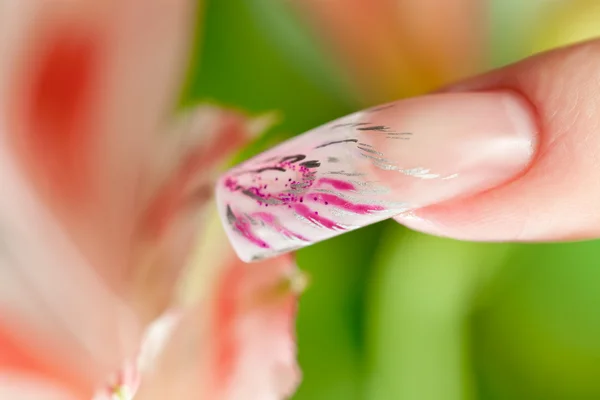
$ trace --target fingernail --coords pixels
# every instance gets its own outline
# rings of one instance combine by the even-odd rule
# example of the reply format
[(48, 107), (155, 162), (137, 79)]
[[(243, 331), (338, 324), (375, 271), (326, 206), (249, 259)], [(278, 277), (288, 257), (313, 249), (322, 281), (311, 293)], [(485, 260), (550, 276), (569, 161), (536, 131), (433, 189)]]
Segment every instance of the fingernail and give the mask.
[(493, 188), (515, 177), (529, 165), (534, 153), (537, 129), (530, 105), (515, 92), (500, 91), (484, 93), (445, 93), (401, 101), (359, 112), (329, 123), (288, 141), (230, 170), (218, 181), (217, 194), (219, 210), (229, 237), (240, 258), (245, 261), (253, 261), (300, 248), (406, 212), (454, 198), (470, 195)]

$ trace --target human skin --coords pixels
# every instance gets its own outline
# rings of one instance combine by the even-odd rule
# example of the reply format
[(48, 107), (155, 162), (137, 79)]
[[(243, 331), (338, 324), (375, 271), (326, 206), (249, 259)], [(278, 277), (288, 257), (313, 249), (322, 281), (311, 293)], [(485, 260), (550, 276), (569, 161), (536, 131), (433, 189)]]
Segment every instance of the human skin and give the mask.
[[(386, 212), (396, 212), (395, 219), (413, 229), (441, 236), (473, 241), (496, 241), (527, 242), (584, 240), (600, 237), (600, 180), (596, 177), (600, 166), (600, 72), (600, 41), (596, 40), (541, 54), (512, 65), (449, 87), (436, 93), (357, 113), (295, 138), (233, 170), (220, 184), (222, 216), (241, 257), (247, 260), (266, 257), (304, 246), (389, 217)], [(378, 185), (382, 193), (364, 195), (347, 176), (346, 184), (324, 190), (319, 188), (335, 168), (326, 162), (331, 156), (340, 160), (345, 176), (360, 174), (358, 185)], [(303, 190), (282, 188), (278, 179), (284, 175)], [(255, 188), (247, 176), (248, 167), (263, 186)], [(312, 160), (308, 173), (295, 159)], [(240, 225), (239, 213), (250, 216), (250, 223)], [(237, 216), (233, 224), (226, 214), (229, 208)], [(264, 169), (263, 161), (275, 162), (270, 171)], [(365, 201), (376, 197), (382, 199), (370, 207)], [(297, 204), (307, 196), (311, 207)], [(252, 215), (258, 215), (263, 222), (252, 224)], [(322, 193), (333, 193), (337, 198), (332, 201)], [(291, 149), (302, 152), (290, 159)], [(405, 140), (393, 140), (404, 134)], [(270, 215), (265, 222), (264, 212)]]
[[(397, 115), (388, 110), (383, 116), (386, 122), (401, 116), (400, 121), (410, 121), (411, 130), (422, 137), (424, 132), (436, 132), (441, 141), (431, 146), (418, 146), (408, 156), (437, 163), (442, 177), (447, 175), (442, 169), (454, 167), (441, 149), (455, 155), (466, 149), (459, 144), (455, 147), (452, 137), (469, 138), (480, 144), (469, 154), (475, 155), (485, 148), (496, 149), (483, 139), (490, 133), (495, 137), (526, 137), (526, 147), (534, 150), (521, 158), (504, 157), (516, 152), (496, 153), (494, 168), (477, 168), (477, 157), (472, 158), (471, 171), (488, 171), (468, 184), (430, 187), (418, 180), (408, 188), (414, 198), (427, 199), (426, 205), (396, 218), (403, 223), (417, 230), (460, 239), (494, 241), (559, 241), (595, 238), (600, 236), (600, 184), (596, 176), (600, 161), (600, 139), (597, 133), (600, 122), (598, 108), (600, 45), (597, 40), (588, 43), (547, 53), (447, 89), (443, 94), (420, 97), (397, 105)], [(52, 289), (77, 299), (68, 303), (52, 303), (53, 309), (69, 315), (70, 306), (93, 311), (93, 319), (100, 327), (88, 324), (85, 318), (68, 318), (70, 330), (54, 325), (49, 313), (34, 312), (36, 297), (27, 292), (0, 291), (4, 295), (20, 295), (17, 302), (7, 296), (3, 304), (21, 311), (18, 315), (36, 333), (45, 331), (44, 340), (60, 344), (56, 353), (46, 355), (20, 343), (36, 356), (31, 359), (19, 351), (1, 359), (3, 368), (23, 367), (40, 381), (64, 388), (79, 398), (87, 398), (92, 385), (119, 363), (123, 354), (132, 352), (140, 332), (135, 328), (126, 342), (116, 334), (123, 326), (123, 319), (117, 319), (114, 312), (120, 303), (106, 292), (102, 285), (97, 288), (87, 281), (81, 281), (76, 285), (60, 285), (62, 281), (42, 279), (45, 273), (54, 276), (70, 276), (60, 266), (79, 266), (79, 272), (90, 266), (47, 259), (49, 253), (43, 253), (45, 263), (28, 264), (40, 284), (31, 294), (52, 296)], [(97, 28), (100, 33), (112, 32), (113, 22), (126, 39), (117, 40), (109, 35), (124, 53), (130, 55), (126, 45), (137, 48), (137, 37), (127, 18), (104, 18), (104, 13), (87, 13), (86, 2), (81, 2), (81, 15), (91, 18), (80, 21), (77, 13), (64, 15), (66, 25), (59, 19), (48, 19), (50, 25), (36, 25), (36, 35), (27, 36), (27, 41), (13, 40), (1, 43), (4, 54), (18, 54), (18, 58), (5, 57), (1, 62), (0, 94), (2, 107), (10, 107), (10, 113), (3, 108), (2, 129), (3, 143), (12, 145), (2, 150), (12, 156), (3, 160), (8, 163), (15, 158), (28, 168), (27, 173), (42, 183), (47, 182), (41, 174), (57, 172), (50, 170), (38, 170), (14, 154), (30, 154), (22, 141), (24, 137), (8, 136), (9, 126), (20, 126), (28, 133), (40, 132), (35, 127), (53, 128), (37, 118), (48, 117), (41, 105), (52, 103), (27, 101), (33, 99), (44, 100), (48, 97), (26, 97), (29, 77), (37, 71), (19, 66), (45, 65), (32, 62), (25, 55), (45, 56), (44, 47), (15, 47), (24, 44), (51, 44), (60, 38), (48, 33), (65, 34), (63, 28), (87, 31)], [(109, 69), (100, 69), (119, 101), (106, 102), (103, 114), (87, 116), (92, 121), (99, 120), (112, 121), (105, 131), (116, 138), (120, 132), (144, 132), (154, 125), (171, 97), (175, 66), (149, 62), (139, 55), (128, 59), (137, 65), (117, 62)], [(120, 251), (125, 241), (110, 235), (109, 222), (118, 221), (120, 229), (131, 204), (119, 200), (126, 197), (127, 191), (103, 191), (105, 182), (116, 188), (115, 180), (100, 181), (97, 189), (100, 205), (122, 204), (124, 208), (106, 207), (116, 214), (107, 220), (86, 218), (85, 210), (73, 207), (55, 211), (60, 214), (76, 210), (84, 216), (73, 219), (71, 227), (74, 236), (83, 240), (82, 246), (113, 261), (122, 261), (121, 252), (95, 252), (94, 244), (75, 234), (85, 224), (107, 228), (94, 230), (98, 235), (106, 233), (107, 242), (117, 244)], [(135, 175), (135, 169), (124, 175), (122, 166), (142, 163), (131, 158), (147, 146), (146, 135), (130, 136), (127, 148), (122, 148), (123, 142), (107, 141), (118, 150), (107, 164), (106, 174), (124, 180)], [(142, 46), (153, 61), (156, 56), (167, 64), (186, 48), (183, 44), (175, 48), (173, 43), (186, 43), (178, 29), (169, 30), (174, 36), (160, 35), (160, 45)], [(97, 262), (104, 267), (96, 271), (104, 278), (101, 283), (126, 296), (128, 284), (119, 277), (119, 262)], [(509, 122), (505, 109), (489, 105), (507, 94), (521, 106), (519, 129)], [(168, 18), (168, 27), (177, 28), (186, 11), (182, 1), (178, 8), (169, 3), (169, 10), (176, 13)], [(156, 89), (156, 95), (147, 97), (141, 102), (130, 82)], [(146, 75), (142, 81), (126, 79), (139, 70), (137, 63), (144, 65), (154, 85), (146, 85)], [(123, 16), (138, 14), (120, 6), (121, 2), (111, 1), (105, 6)], [(28, 204), (16, 197), (4, 196), (3, 202), (20, 210)], [(0, 332), (0, 342), (10, 345), (15, 335), (4, 334), (5, 328), (22, 328), (7, 323)], [(60, 354), (60, 368), (50, 368), (40, 359), (53, 357), (55, 366)], [(4, 207), (7, 217), (24, 222), (23, 218), (9, 207)], [(39, 254), (30, 250), (37, 243), (27, 241), (26, 257)], [(84, 123), (84, 119), (45, 121), (57, 123)], [(4, 263), (0, 272), (14, 273), (10, 263)], [(385, 183), (397, 191), (398, 179), (391, 179)], [(67, 330), (76, 338), (85, 338), (86, 347), (66, 334)], [(79, 110), (77, 102), (67, 101), (64, 105)], [(120, 107), (122, 103), (136, 104), (139, 109)], [(443, 131), (434, 123), (436, 119), (445, 123)], [(65, 153), (65, 162), (78, 154)], [(32, 118), (14, 121), (19, 115)], [(73, 178), (86, 171), (82, 169), (73, 174)], [(144, 19), (135, 19), (141, 24), (150, 23)], [(75, 185), (67, 189), (77, 191), (80, 187)], [(114, 58), (99, 58), (107, 63)], [(155, 66), (156, 70), (149, 71), (147, 65)], [(163, 19), (171, 14), (158, 13)], [(480, 119), (484, 108), (487, 118)], [(120, 68), (131, 73), (119, 74)], [(423, 113), (430, 113), (429, 118), (422, 118)], [(11, 22), (27, 21), (24, 17)], [(380, 171), (373, 169), (373, 175), (379, 175)], [(86, 370), (75, 367), (86, 364)], [(19, 74), (4, 74), (10, 70)], [(85, 82), (85, 76), (79, 76), (81, 82)], [(108, 114), (115, 118), (100, 118)], [(30, 337), (20, 337), (25, 343)], [(403, 148), (397, 147), (399, 157)], [(439, 147), (442, 141), (448, 147)], [(73, 45), (86, 45), (85, 41)], [(3, 29), (11, 26), (2, 23)], [(481, 161), (489, 164), (490, 158)]]

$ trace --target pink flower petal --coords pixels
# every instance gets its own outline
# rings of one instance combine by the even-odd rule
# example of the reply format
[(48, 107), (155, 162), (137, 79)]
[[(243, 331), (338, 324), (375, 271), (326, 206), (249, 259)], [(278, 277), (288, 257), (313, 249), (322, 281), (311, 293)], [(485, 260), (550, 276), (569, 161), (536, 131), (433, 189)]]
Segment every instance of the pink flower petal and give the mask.
[(2, 328), (35, 360), (29, 367), (49, 374), (56, 370), (70, 371), (79, 386), (89, 390), (137, 348), (142, 322), (124, 299), (128, 289), (136, 238), (139, 183), (156, 140), (161, 140), (157, 132), (176, 96), (193, 17), (193, 1), (131, 0), (82, 1), (36, 0), (23, 2), (8, 0), (0, 3), (0, 180), (6, 195), (0, 199), (0, 311)]
[(415, 95), (434, 89), (450, 80), (460, 78), (473, 71), (481, 57), (483, 30), (485, 26), (485, 3), (478, 0), (452, 0), (444, 1), (432, 0), (410, 1), (376, 0), (292, 0), (294, 4), (300, 9), (328, 43), (333, 54), (338, 56), (343, 66), (354, 78), (362, 95), (362, 101), (367, 95), (369, 102), (377, 103), (394, 100), (401, 96)]
[(194, 281), (194, 276), (202, 276), (199, 284), (204, 287), (199, 296), (199, 302), (182, 308), (182, 318), (153, 369), (143, 377), (138, 399), (147, 400), (167, 398), (221, 400), (245, 400), (284, 399), (292, 394), (299, 380), (300, 375), (296, 360), (294, 325), (297, 297), (302, 288), (303, 280), (289, 256), (275, 258), (265, 262), (248, 265), (238, 260), (219, 225), (211, 226), (209, 244), (216, 252), (202, 256), (196, 262), (198, 275), (191, 274), (186, 278)]
[(183, 114), (176, 125), (174, 131), (167, 135), (161, 152), (157, 151), (162, 157), (149, 169), (148, 180), (145, 186), (150, 188), (149, 200), (140, 215), (136, 233), (138, 241), (137, 254), (139, 258), (136, 267), (133, 271), (131, 295), (135, 297), (135, 303), (139, 305), (139, 311), (147, 321), (157, 318), (170, 304), (176, 283), (188, 260), (196, 235), (204, 221), (207, 202), (211, 199), (214, 186), (221, 166), (232, 154), (253, 137), (249, 118), (239, 113), (208, 106), (201, 106)]

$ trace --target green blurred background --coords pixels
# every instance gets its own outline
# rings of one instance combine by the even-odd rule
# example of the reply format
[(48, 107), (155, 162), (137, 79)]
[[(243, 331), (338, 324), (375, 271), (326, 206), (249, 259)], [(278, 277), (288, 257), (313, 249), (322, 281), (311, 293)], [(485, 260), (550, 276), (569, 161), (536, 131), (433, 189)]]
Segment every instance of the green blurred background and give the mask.
[[(311, 277), (311, 285), (301, 301), (298, 323), (299, 358), (305, 378), (295, 398), (299, 400), (429, 400), (506, 400), (600, 399), (600, 242), (540, 245), (474, 244), (436, 238), (411, 232), (395, 223), (384, 222), (299, 251), (298, 263)], [(280, 122), (238, 157), (244, 158), (295, 134), (378, 101), (378, 97), (361, 89), (324, 36), (291, 2), (280, 0), (206, 0), (199, 16), (196, 46), (182, 102), (212, 101), (256, 114), (276, 111)], [(526, 57), (534, 52), (600, 34), (600, 1), (573, 1), (495, 0), (486, 5), (478, 30), (471, 34), (482, 37), (481, 61), (475, 68), (482, 71)], [(421, 86), (394, 90), (397, 99), (431, 89), (425, 81)], [(422, 82), (411, 76), (399, 76), (407, 82)], [(419, 75), (418, 64), (412, 73)]]

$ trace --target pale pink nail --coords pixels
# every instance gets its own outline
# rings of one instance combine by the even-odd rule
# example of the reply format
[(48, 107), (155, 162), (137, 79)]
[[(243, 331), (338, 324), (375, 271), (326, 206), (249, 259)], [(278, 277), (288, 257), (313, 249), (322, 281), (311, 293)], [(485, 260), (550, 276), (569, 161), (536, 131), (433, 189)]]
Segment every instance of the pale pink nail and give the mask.
[(500, 185), (521, 173), (531, 161), (535, 147), (537, 130), (530, 106), (515, 93), (502, 91), (485, 93), (461, 93), (439, 94), (401, 101), (359, 112), (329, 123), (290, 140), (228, 171), (220, 180), (217, 188), (218, 204), (228, 235), (240, 257), (246, 261), (261, 259), (306, 246), (405, 212), (454, 198), (471, 195)]

